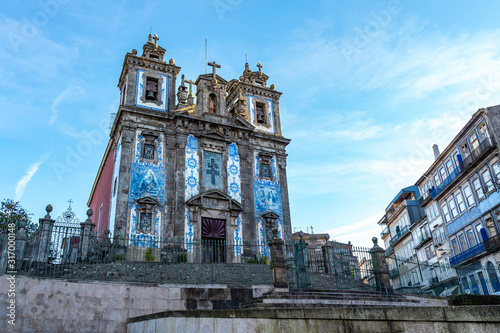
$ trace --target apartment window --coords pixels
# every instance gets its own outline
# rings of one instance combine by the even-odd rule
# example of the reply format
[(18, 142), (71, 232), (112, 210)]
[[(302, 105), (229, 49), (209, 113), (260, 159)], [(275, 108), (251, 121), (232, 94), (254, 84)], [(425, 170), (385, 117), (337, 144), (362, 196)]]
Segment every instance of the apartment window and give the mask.
[(468, 229), (466, 232), (467, 238), (471, 247), (475, 246), (477, 243), (472, 229)]
[(434, 214), (436, 217), (440, 215), (437, 205), (437, 204), (438, 203), (434, 202), (433, 206), (432, 206), (434, 210)]
[(500, 180), (500, 162), (497, 161), (492, 167), (493, 169), (494, 175), (495, 173), (496, 180)]
[(452, 218), (455, 219), (458, 215), (458, 213), (455, 202), (454, 203), (453, 195), (450, 200), (448, 202), (451, 212)]
[(446, 201), (441, 207), (443, 212), (446, 223), (452, 222), (451, 221), (449, 210), (446, 204)]
[(441, 179), (440, 181), (439, 175), (440, 174), (436, 173), (434, 174), (434, 178), (436, 186), (439, 186), (441, 183)]
[(458, 237), (460, 246), (463, 252), (464, 251), (468, 249), (468, 248), (465, 238), (466, 237), (462, 234), (461, 233)]
[(455, 196), (458, 206), (460, 214), (461, 213), (465, 212), (466, 208), (462, 193), (460, 191), (455, 194)]
[(444, 167), (443, 167), (439, 170), (441, 177), (441, 179), (444, 181), (445, 180), (447, 176), (446, 177), (446, 172)]
[(449, 159), (446, 163), (446, 167), (448, 171), (448, 175), (449, 174), (451, 175), (453, 171), (453, 167), (451, 159)]
[[(456, 152), (454, 155), (454, 160), (457, 167), (458, 169), (460, 165), (461, 156), (459, 152)], [(460, 155), (460, 160), (459, 158)]]
[(488, 169), (486, 169), (482, 174), (483, 179), (486, 187), (487, 188), (487, 192), (490, 192), (494, 190), (495, 188), (492, 181), (490, 173)]
[(457, 255), (460, 253), (459, 250), (457, 241), (455, 238), (451, 240), (451, 242), (454, 254)]
[(477, 135), (474, 132), (470, 137), (469, 139), (472, 149), (475, 150), (479, 145), (479, 143)]
[(473, 180), (473, 184), (477, 195), (479, 200), (483, 199), (485, 196), (480, 182), (479, 178), (477, 178)]
[(478, 131), (480, 135), (481, 141), (483, 141), (489, 139), (489, 135), (487, 129), (487, 128), (484, 122), (478, 126)]
[(470, 207), (474, 205), (475, 204), (474, 197), (472, 193), (471, 188), (467, 185), (463, 187), (463, 189), (467, 202), (469, 206)]
[(482, 241), (481, 229), (483, 228), (481, 224), (478, 224), (474, 227), (476, 228), (477, 236), (480, 241)]

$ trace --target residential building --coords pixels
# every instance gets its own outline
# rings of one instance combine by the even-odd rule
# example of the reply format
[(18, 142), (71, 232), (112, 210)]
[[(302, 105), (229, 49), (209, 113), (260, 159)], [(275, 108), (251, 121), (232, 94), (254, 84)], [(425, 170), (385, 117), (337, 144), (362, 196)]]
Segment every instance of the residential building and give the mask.
[(452, 280), (454, 275), (447, 270), (443, 273), (441, 267), (452, 267), (456, 269), (463, 292), (478, 294), (489, 294), (500, 291), (500, 284), (498, 278), (498, 271), (500, 260), (500, 241), (499, 230), (500, 208), (500, 166), (498, 144), (500, 137), (500, 105), (478, 110), (444, 150), (441, 154), (435, 146), (435, 161), (416, 183), (422, 194), (418, 201), (426, 212), (428, 229), (432, 234), (432, 242), (437, 256), (426, 257), (430, 266), (435, 267), (434, 272), (438, 271), (442, 273), (435, 276), (441, 282), (446, 282), (446, 276)]
[(418, 203), (419, 191), (418, 187), (414, 186), (409, 186), (401, 190), (390, 203), (386, 209), (384, 215), (378, 223), (384, 228), (381, 235), (385, 245), (388, 261), (391, 280), (395, 289), (406, 287), (410, 287), (421, 284), (423, 279), (417, 260), (417, 256), (414, 247), (414, 240), (411, 230), (412, 226), (423, 218), (424, 212)]

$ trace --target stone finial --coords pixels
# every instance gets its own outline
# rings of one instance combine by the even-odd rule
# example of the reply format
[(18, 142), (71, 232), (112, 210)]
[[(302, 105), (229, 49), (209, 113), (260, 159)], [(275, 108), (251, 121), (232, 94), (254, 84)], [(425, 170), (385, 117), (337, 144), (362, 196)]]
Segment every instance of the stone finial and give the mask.
[(173, 58), (169, 60), (169, 64), (171, 65), (175, 65), (175, 61)]
[(89, 208), (86, 213), (89, 219), (93, 214), (93, 210), (90, 208)]
[(330, 238), (329, 234), (327, 232), (325, 235), (325, 239), (327, 242)]
[(52, 212), (53, 208), (51, 204), (49, 204), (46, 206), (46, 210), (47, 214), (46, 213), (45, 218), (49, 219), (51, 218), (50, 213)]
[(271, 84), (270, 87), (270, 89), (274, 90), (275, 88), (275, 84)]
[(374, 244), (374, 246), (378, 246), (378, 241), (377, 237), (373, 237), (372, 240), (372, 241)]
[(137, 55), (138, 51), (135, 49), (134, 49), (131, 51), (132, 55), (135, 55), (133, 56)]

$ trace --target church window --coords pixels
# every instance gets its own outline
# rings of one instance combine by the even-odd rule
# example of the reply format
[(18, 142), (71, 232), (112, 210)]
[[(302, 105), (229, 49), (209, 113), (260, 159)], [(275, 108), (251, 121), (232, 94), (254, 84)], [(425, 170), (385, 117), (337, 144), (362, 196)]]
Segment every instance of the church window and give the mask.
[(265, 105), (266, 104), (257, 102), (256, 105), (256, 115), (257, 123), (266, 125), (267, 123), (267, 119), (265, 109)]
[(150, 77), (147, 77), (146, 81), (145, 98), (147, 101), (151, 101), (156, 102), (158, 99), (158, 79)]
[(147, 162), (152, 163), (156, 163), (158, 158), (157, 157), (157, 141), (158, 136), (155, 132), (149, 131), (144, 131), (140, 134), (142, 135), (141, 144), (141, 160)]
[(262, 163), (261, 166), (261, 178), (263, 178), (267, 179), (271, 178), (271, 168), (269, 164), (270, 163)]
[(210, 188), (223, 189), (222, 164), (222, 154), (217, 153), (208, 151), (204, 151), (203, 160), (203, 174), (204, 184), (205, 188)]
[(144, 147), (142, 157), (145, 159), (153, 160), (155, 156), (155, 149), (154, 145), (150, 144), (144, 144)]
[(216, 99), (216, 95), (214, 94), (210, 94), (209, 99), (209, 112), (215, 114), (216, 112), (216, 104), (217, 106)]
[(155, 213), (158, 202), (150, 197), (145, 197), (137, 200), (137, 232), (142, 233), (150, 234), (154, 234), (155, 230), (154, 221), (155, 223)]
[(139, 224), (138, 229), (143, 232), (151, 232), (152, 230), (152, 213), (140, 212), (139, 220)]

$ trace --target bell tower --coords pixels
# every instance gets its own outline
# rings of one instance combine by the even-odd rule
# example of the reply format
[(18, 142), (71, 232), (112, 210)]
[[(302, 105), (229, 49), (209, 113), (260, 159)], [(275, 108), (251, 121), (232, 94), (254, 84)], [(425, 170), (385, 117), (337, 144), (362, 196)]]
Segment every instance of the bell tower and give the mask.
[(175, 66), (175, 62), (172, 58), (168, 62), (164, 61), (166, 50), (157, 44), (159, 38), (156, 34), (153, 36), (149, 34), (148, 41), (143, 47), (143, 52), (141, 56), (137, 56), (137, 50), (132, 50), (132, 52), (126, 54), (118, 85), (121, 93), (120, 105), (128, 105), (155, 110), (169, 112), (173, 112), (175, 107), (175, 95), (176, 79), (181, 67)]

